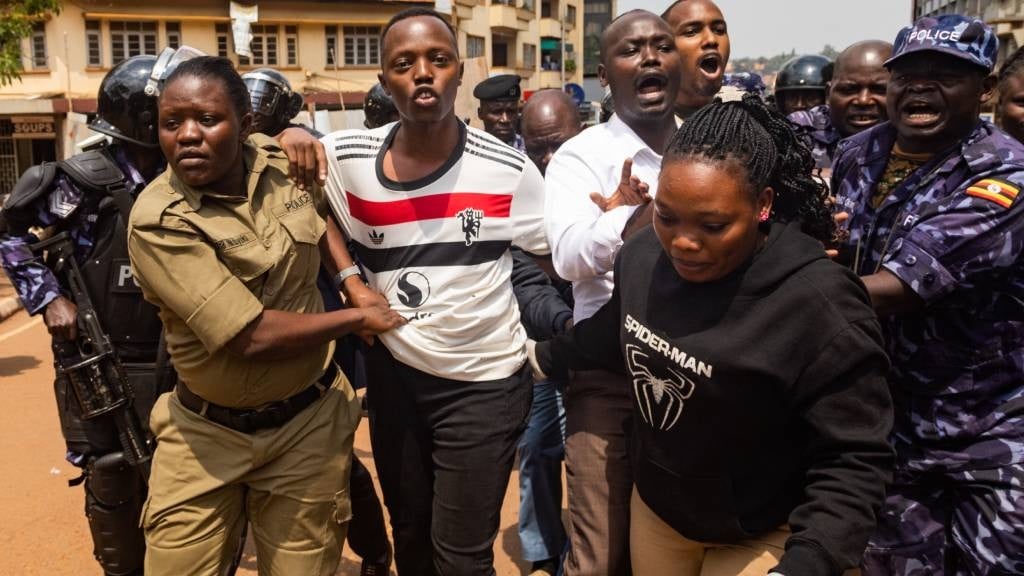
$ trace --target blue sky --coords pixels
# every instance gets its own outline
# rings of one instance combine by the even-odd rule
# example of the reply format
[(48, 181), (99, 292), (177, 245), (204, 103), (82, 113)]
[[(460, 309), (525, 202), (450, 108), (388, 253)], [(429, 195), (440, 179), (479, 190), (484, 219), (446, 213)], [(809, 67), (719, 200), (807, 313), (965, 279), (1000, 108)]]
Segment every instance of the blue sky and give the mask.
[[(911, 15), (911, 0), (715, 0), (724, 13), (729, 26), (733, 57), (769, 56), (795, 48), (798, 53), (819, 51), (825, 44), (830, 44), (840, 50), (856, 41), (875, 38), (892, 41), (901, 27), (909, 22)], [(660, 14), (672, 0), (617, 0), (617, 13), (640, 7)]]

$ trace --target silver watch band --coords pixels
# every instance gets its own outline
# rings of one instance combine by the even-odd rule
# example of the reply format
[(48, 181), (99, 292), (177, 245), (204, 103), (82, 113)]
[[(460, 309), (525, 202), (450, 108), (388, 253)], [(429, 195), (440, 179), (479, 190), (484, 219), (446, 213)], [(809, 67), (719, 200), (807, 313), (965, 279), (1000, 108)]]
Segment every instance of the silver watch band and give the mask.
[(346, 279), (352, 276), (360, 274), (361, 271), (358, 265), (353, 264), (353, 265), (339, 271), (333, 278), (333, 282), (335, 290), (339, 290)]

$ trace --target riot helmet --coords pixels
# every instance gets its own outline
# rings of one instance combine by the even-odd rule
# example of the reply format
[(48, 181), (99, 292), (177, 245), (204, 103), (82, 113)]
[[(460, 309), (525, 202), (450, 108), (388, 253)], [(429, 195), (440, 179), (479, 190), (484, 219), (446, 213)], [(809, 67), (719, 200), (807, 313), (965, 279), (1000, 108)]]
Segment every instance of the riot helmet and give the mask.
[(149, 148), (158, 147), (157, 132), (157, 102), (155, 97), (147, 95), (145, 90), (157, 60), (156, 56), (146, 55), (130, 57), (117, 65), (102, 79), (97, 98), (97, 116), (88, 126), (93, 130), (115, 138)]
[(243, 80), (248, 88), (255, 125), (257, 131), (271, 135), (275, 135), (286, 127), (291, 119), (300, 111), (303, 104), (303, 97), (293, 91), (290, 83), (285, 76), (275, 69), (263, 67), (253, 70), (242, 75)]
[(393, 99), (386, 93), (381, 85), (377, 82), (367, 93), (363, 105), (363, 110), (365, 118), (364, 122), (364, 126), (369, 129), (376, 128), (392, 122), (398, 120), (399, 114), (395, 106)]
[(832, 64), (828, 58), (818, 55), (805, 55), (792, 58), (784, 64), (777, 75), (774, 91), (780, 110), (786, 115), (799, 110), (805, 110), (825, 103), (826, 86), (830, 79)]

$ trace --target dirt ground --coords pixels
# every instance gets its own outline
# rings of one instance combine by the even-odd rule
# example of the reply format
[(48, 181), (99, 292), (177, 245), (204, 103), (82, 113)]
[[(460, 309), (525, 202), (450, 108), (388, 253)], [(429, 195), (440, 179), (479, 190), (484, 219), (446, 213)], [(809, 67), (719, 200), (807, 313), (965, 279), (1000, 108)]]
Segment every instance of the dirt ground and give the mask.
[[(87, 524), (82, 511), (83, 499), (81, 487), (69, 488), (66, 481), (78, 475), (78, 470), (64, 460), (65, 449), (60, 434), (52, 388), (53, 373), (47, 333), (40, 320), (20, 311), (0, 324), (0, 395), (4, 412), (0, 419), (0, 570), (0, 576), (78, 576), (102, 573), (92, 556)], [(516, 576), (526, 573), (526, 565), (519, 562), (520, 548), (516, 529), (518, 500), (518, 478), (513, 474), (502, 512), (501, 527), (494, 546), (496, 571), (499, 576)], [(373, 470), (367, 427), (365, 420), (356, 435), (356, 453)], [(358, 575), (360, 561), (346, 548), (338, 575)], [(245, 576), (256, 575), (256, 562), (250, 543), (238, 574)]]

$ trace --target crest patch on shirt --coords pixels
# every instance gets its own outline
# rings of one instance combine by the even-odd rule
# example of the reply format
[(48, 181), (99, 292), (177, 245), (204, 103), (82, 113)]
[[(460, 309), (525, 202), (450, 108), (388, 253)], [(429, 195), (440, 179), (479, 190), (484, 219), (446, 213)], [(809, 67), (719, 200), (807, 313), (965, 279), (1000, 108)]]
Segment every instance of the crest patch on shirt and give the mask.
[(992, 179), (983, 179), (973, 184), (967, 188), (966, 194), (996, 203), (1004, 208), (1009, 208), (1019, 194), (1019, 188), (1004, 181)]

